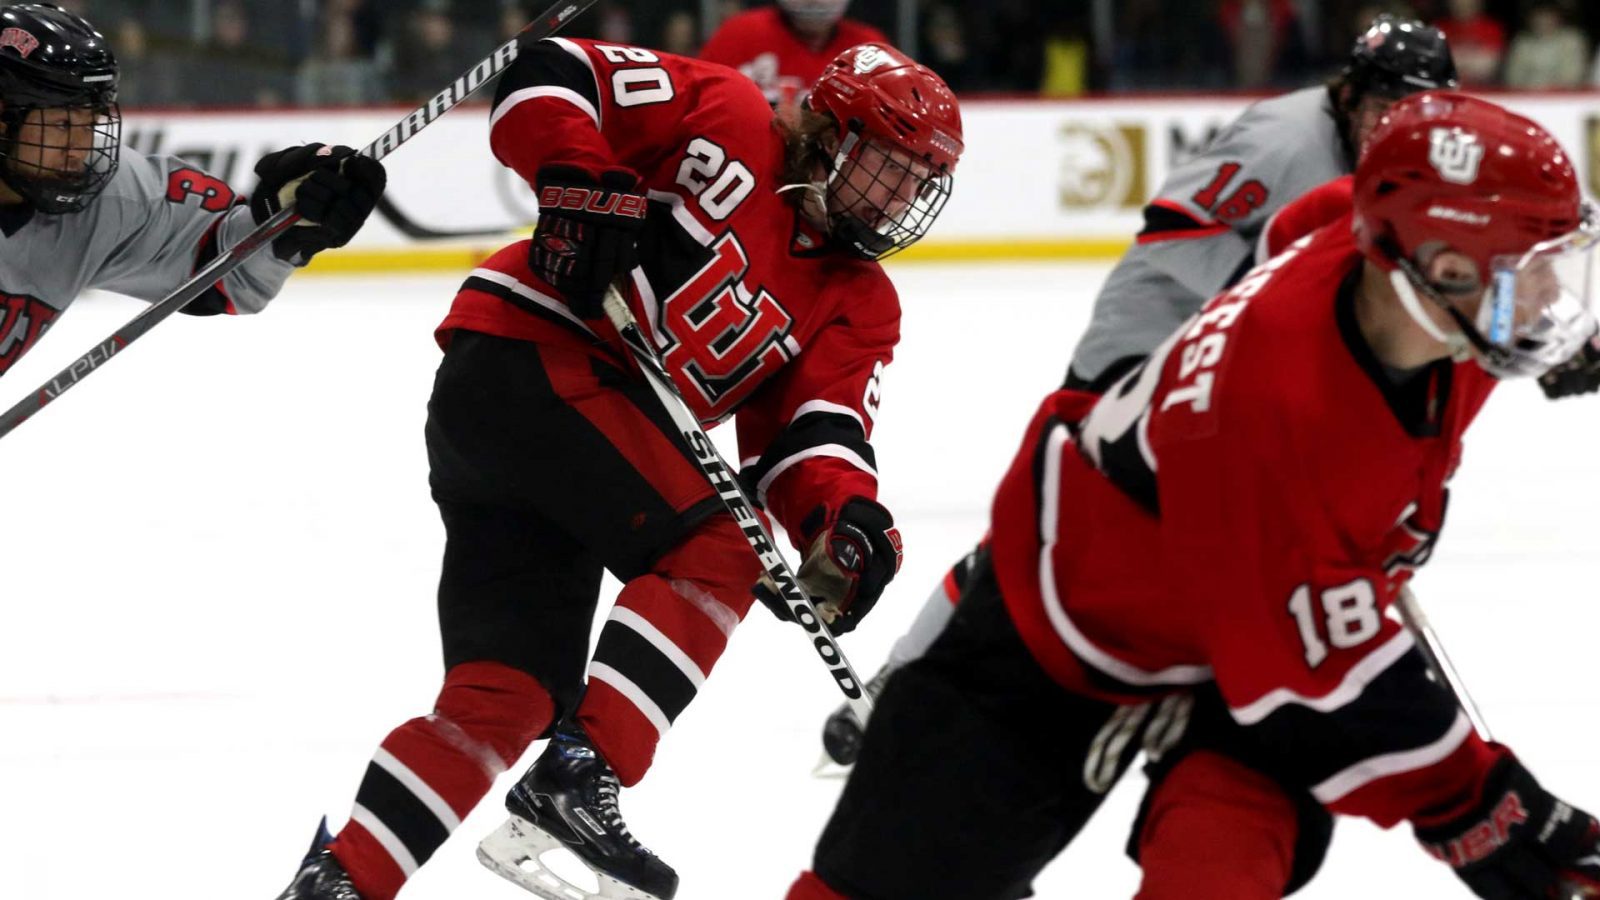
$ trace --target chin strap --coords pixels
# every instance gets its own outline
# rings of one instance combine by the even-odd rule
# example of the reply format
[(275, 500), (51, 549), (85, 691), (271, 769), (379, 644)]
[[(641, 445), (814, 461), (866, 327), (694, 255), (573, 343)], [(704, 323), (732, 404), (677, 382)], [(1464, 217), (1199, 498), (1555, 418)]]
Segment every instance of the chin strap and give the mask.
[(1453, 359), (1461, 362), (1474, 348), (1474, 343), (1469, 337), (1465, 328), (1452, 335), (1444, 331), (1425, 310), (1417, 294), (1417, 287), (1421, 286), (1432, 301), (1446, 311), (1459, 327), (1464, 323), (1458, 313), (1440, 298), (1437, 291), (1420, 278), (1414, 267), (1408, 261), (1398, 260), (1398, 267), (1389, 272), (1389, 280), (1403, 307), (1416, 324), (1433, 339), (1447, 346)]

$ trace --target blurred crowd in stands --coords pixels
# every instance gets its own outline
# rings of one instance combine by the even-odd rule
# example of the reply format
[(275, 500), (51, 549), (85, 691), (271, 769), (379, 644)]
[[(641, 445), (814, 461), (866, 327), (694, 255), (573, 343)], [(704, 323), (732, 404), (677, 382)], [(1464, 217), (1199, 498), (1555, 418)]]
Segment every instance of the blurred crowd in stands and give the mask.
[[(882, 31), (941, 73), (956, 91), (1059, 96), (1106, 93), (1239, 90), (1266, 91), (1303, 85), (1336, 71), (1353, 38), (1378, 12), (1392, 12), (1436, 24), (1449, 36), (1465, 86), (1564, 90), (1600, 86), (1600, 2), (1590, 0), (1412, 0), (1406, 3), (1333, 0), (852, 0), (847, 15)], [(124, 66), (123, 101), (126, 106), (201, 107), (409, 103), (424, 100), (524, 25), (548, 0), (58, 0), (104, 29)], [(564, 32), (693, 55), (722, 19), (758, 3), (735, 0), (601, 0)]]

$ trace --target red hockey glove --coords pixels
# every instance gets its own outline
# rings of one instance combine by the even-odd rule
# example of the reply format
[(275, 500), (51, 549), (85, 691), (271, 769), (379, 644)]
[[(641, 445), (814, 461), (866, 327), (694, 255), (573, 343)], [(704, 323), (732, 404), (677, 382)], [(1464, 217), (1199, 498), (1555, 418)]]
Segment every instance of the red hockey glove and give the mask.
[(1596, 335), (1582, 345), (1572, 358), (1553, 367), (1538, 377), (1538, 382), (1545, 395), (1551, 399), (1590, 393), (1600, 389), (1600, 335)]
[(386, 172), (382, 164), (347, 147), (311, 143), (268, 153), (253, 168), (259, 180), (250, 197), (250, 208), (258, 225), (291, 203), (302, 218), (296, 225), (273, 240), (273, 253), (281, 259), (301, 267), (317, 252), (346, 245), (373, 211), (386, 186)]
[[(832, 633), (843, 634), (853, 630), (871, 609), (902, 563), (902, 540), (889, 512), (880, 504), (859, 496), (846, 501), (831, 518), (825, 506), (813, 510), (802, 523), (803, 545), (809, 547), (796, 576)], [(782, 620), (790, 620), (789, 608), (765, 580), (754, 588), (755, 595)]]
[(603, 318), (602, 302), (608, 285), (637, 265), (636, 240), (644, 224), (648, 203), (647, 198), (637, 191), (637, 176), (624, 169), (608, 169), (596, 175), (574, 166), (553, 164), (539, 168), (534, 186), (540, 213), (528, 253), (531, 270), (560, 292), (575, 315), (585, 319)]
[(1450, 822), (1415, 827), (1416, 835), (1429, 852), (1449, 865), (1477, 896), (1486, 900), (1568, 900), (1600, 897), (1600, 821), (1544, 791), (1520, 762), (1509, 756), (1498, 763), (1488, 776), (1478, 808)]

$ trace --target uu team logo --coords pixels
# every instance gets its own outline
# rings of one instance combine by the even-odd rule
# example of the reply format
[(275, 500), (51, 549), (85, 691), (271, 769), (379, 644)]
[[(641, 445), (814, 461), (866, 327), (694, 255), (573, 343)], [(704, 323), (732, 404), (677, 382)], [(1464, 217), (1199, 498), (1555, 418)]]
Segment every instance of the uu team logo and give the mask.
[(6, 27), (0, 34), (0, 48), (11, 48), (16, 50), (19, 56), (25, 59), (39, 46), (39, 41), (28, 31), (15, 27)]
[(1145, 192), (1146, 133), (1143, 126), (1073, 121), (1062, 126), (1057, 132), (1059, 152), (1058, 198), (1062, 208), (1076, 210), (1096, 208), (1117, 209), (1135, 209), (1143, 205)]
[(1456, 184), (1469, 185), (1476, 181), (1485, 150), (1477, 135), (1455, 129), (1441, 127), (1430, 130), (1430, 143), (1429, 160), (1443, 180)]

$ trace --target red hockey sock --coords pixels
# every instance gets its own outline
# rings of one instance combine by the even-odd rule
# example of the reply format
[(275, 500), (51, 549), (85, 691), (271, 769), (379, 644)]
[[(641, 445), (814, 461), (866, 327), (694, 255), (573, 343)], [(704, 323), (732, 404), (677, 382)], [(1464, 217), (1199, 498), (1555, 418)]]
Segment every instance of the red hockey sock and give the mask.
[(555, 709), (549, 695), (533, 677), (496, 662), (475, 662), (454, 666), (448, 673), (433, 714), (411, 720), (392, 731), (381, 744), (362, 780), (350, 822), (331, 845), (334, 855), (346, 869), (363, 900), (391, 900), (407, 878), (430, 857), (492, 786), (493, 779), (519, 758), (533, 738), (549, 725)]
[(814, 872), (807, 870), (800, 875), (788, 891), (785, 900), (850, 900), (847, 896), (832, 889), (818, 876)]
[(1299, 821), (1293, 802), (1273, 780), (1221, 755), (1199, 752), (1181, 761), (1158, 787), (1138, 842), (1144, 878), (1135, 900), (1280, 900), (1291, 875)]
[(762, 572), (758, 560), (731, 517), (719, 514), (703, 523), (687, 539), (659, 560), (652, 573), (630, 581), (623, 589), (601, 634), (589, 672), (588, 688), (576, 715), (624, 786), (638, 783), (650, 766), (658, 742), (695, 695), (753, 601), (751, 589)]

